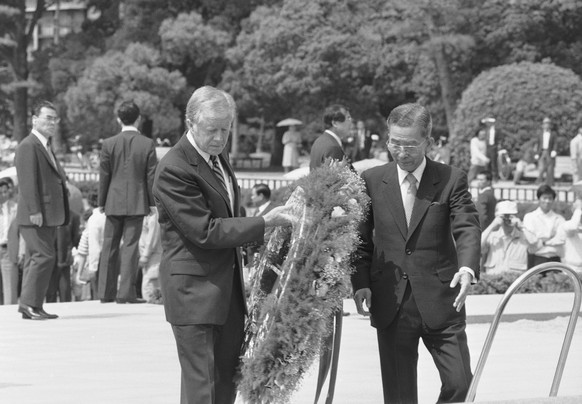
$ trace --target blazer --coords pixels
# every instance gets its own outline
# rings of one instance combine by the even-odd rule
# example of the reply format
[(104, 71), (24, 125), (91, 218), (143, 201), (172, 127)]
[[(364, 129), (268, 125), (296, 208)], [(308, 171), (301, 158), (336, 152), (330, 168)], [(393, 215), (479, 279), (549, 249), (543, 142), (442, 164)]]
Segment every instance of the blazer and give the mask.
[(124, 131), (103, 141), (101, 155), (98, 206), (103, 207), (106, 215), (129, 216), (149, 215), (150, 207), (154, 206), (154, 200), (152, 192), (153, 182), (157, 161), (154, 141), (142, 135), (136, 131)]
[[(233, 285), (242, 288), (241, 296), (245, 296), (242, 269), (242, 256), (240, 247), (247, 243), (264, 243), (265, 220), (260, 217), (239, 217), (240, 207), (240, 191), (236, 185), (236, 178), (225, 153), (220, 156), (221, 163), (234, 184), (234, 209), (232, 208), (226, 191), (203, 158), (190, 143), (186, 136), (182, 136), (178, 143), (162, 158), (156, 171), (154, 183), (154, 197), (158, 211), (162, 237), (162, 254), (159, 277), (167, 321), (174, 325), (209, 324), (221, 325), (226, 322)], [(240, 303), (247, 311), (244, 297)]]
[[(551, 131), (550, 132), (550, 136), (547, 150), (551, 152), (552, 151), (556, 151), (557, 143), (557, 136), (555, 132)], [(543, 150), (543, 131), (538, 134), (537, 139), (535, 143), (534, 149), (537, 153), (541, 153)]]
[(328, 133), (325, 132), (316, 139), (312, 146), (310, 154), (310, 171), (322, 165), (326, 158), (332, 158), (338, 160), (342, 160), (345, 156), (343, 149), (338, 143), (336, 139)]
[(439, 329), (465, 319), (465, 311), (456, 312), (453, 303), (459, 292), (459, 286), (453, 289), (448, 286), (461, 265), (474, 269), (477, 279), (479, 275), (480, 247), (481, 231), (475, 206), (468, 191), (467, 177), (461, 170), (427, 159), (427, 164), (418, 188), (409, 228), (407, 228), (397, 171), (395, 162), (367, 170), (362, 174), (371, 202), (371, 209), (359, 228), (362, 242), (358, 250), (360, 257), (356, 262), (356, 271), (352, 277), (353, 289), (370, 288), (372, 292), (371, 313), (372, 326), (385, 329), (393, 320), (403, 299), (408, 280), (422, 318), (430, 328)]
[(20, 143), (16, 151), (15, 162), (19, 186), (19, 192), (16, 221), (18, 225), (27, 226), (33, 225), (30, 221), (30, 215), (42, 213), (43, 221), (43, 227), (54, 227), (67, 224), (69, 219), (69, 210), (68, 193), (66, 185), (66, 174), (57, 160), (54, 165), (46, 149), (37, 136), (31, 133)]

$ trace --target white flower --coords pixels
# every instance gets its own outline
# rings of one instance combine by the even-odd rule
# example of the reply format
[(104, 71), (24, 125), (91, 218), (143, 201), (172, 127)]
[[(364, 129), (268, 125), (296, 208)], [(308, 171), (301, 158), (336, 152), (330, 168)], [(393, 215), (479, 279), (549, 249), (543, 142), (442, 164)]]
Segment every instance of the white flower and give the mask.
[(346, 216), (346, 213), (344, 209), (338, 206), (337, 206), (332, 209), (331, 217), (334, 218), (342, 217)]

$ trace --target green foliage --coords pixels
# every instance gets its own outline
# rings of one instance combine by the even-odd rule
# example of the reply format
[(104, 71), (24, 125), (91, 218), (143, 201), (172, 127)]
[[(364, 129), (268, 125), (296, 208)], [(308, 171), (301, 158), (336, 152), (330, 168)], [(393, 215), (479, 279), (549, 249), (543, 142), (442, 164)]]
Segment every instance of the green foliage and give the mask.
[(469, 169), (469, 141), (474, 135), (482, 118), (489, 116), (496, 117), (496, 134), (501, 139), (500, 147), (508, 150), (515, 160), (522, 145), (540, 133), (542, 120), (546, 115), (552, 119), (552, 130), (558, 134), (558, 152), (563, 155), (567, 152), (570, 139), (582, 123), (582, 80), (571, 71), (551, 64), (522, 62), (515, 64), (500, 66), (481, 73), (467, 88), (464, 92), (455, 114), (454, 132), (451, 138), (454, 164)]
[[(568, 276), (560, 272), (549, 271), (535, 276), (526, 281), (515, 293), (546, 293), (569, 292), (573, 292), (573, 286)], [(514, 281), (523, 274), (518, 272), (512, 271), (507, 273), (490, 275), (485, 273), (481, 275), (479, 282), (471, 287), (470, 294), (474, 295), (493, 294), (504, 294)], [(582, 273), (580, 277), (582, 280)]]
[(185, 80), (179, 72), (170, 72), (160, 66), (161, 60), (159, 52), (143, 44), (131, 44), (124, 52), (112, 51), (96, 59), (84, 72), (76, 86), (70, 87), (65, 96), (68, 117), (77, 133), (94, 140), (111, 136), (119, 130), (115, 117), (115, 109), (119, 103), (127, 99), (133, 99), (140, 108), (142, 116), (153, 121), (153, 136), (164, 137), (177, 132), (181, 124), (180, 111), (174, 107), (173, 100), (179, 96), (185, 85)]

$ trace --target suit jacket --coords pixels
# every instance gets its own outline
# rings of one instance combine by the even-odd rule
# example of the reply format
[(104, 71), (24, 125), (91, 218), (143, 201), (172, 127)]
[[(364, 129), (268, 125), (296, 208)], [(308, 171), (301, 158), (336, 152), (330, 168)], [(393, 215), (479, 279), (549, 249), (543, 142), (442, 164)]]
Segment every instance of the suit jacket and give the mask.
[(154, 141), (135, 131), (124, 131), (103, 141), (101, 154), (99, 191), (99, 206), (103, 206), (106, 215), (126, 216), (147, 215), (150, 211), (150, 207), (155, 205), (152, 192), (153, 182), (157, 161)]
[(19, 189), (19, 194), (17, 212), (17, 221), (18, 225), (30, 226), (34, 225), (30, 221), (30, 215), (42, 212), (43, 220), (43, 227), (54, 227), (67, 224), (69, 219), (69, 212), (68, 193), (66, 185), (66, 175), (58, 161), (53, 164), (48, 152), (36, 135), (30, 133), (19, 145), (16, 151), (15, 162), (18, 177)]
[(431, 328), (438, 329), (465, 319), (464, 307), (458, 314), (452, 305), (461, 287), (450, 288), (449, 283), (461, 266), (467, 266), (475, 271), (475, 276), (479, 278), (480, 244), (481, 233), (476, 209), (468, 192), (467, 177), (461, 170), (428, 160), (418, 189), (409, 227), (407, 227), (395, 162), (367, 170), (362, 174), (371, 200), (371, 209), (360, 228), (362, 243), (358, 251), (360, 258), (356, 263), (356, 271), (352, 277), (353, 289), (370, 288), (372, 292), (371, 317), (373, 327), (385, 328), (392, 322), (400, 306), (408, 280), (422, 318)]
[[(556, 151), (557, 143), (557, 136), (554, 131), (550, 131), (550, 136), (547, 150), (550, 152), (552, 151)], [(536, 152), (541, 154), (543, 150), (543, 132), (544, 131), (540, 132), (538, 136), (535, 144), (534, 149)]]
[[(244, 289), (240, 246), (252, 242), (263, 243), (265, 226), (262, 217), (239, 217), (240, 207), (240, 194), (233, 171), (226, 155), (220, 155), (221, 163), (234, 183), (234, 211), (231, 206), (227, 192), (213, 173), (211, 168), (184, 135), (180, 140), (161, 160), (156, 171), (154, 186), (154, 195), (161, 227), (163, 251), (159, 276), (167, 321), (175, 325), (210, 324), (223, 325), (226, 321), (234, 284)], [(239, 303), (247, 309), (244, 300)], [(243, 289), (240, 296), (246, 296)], [(236, 283), (234, 276), (240, 277)]]
[(310, 171), (322, 165), (326, 158), (330, 157), (337, 160), (341, 160), (346, 156), (342, 148), (334, 137), (328, 133), (325, 132), (316, 139), (312, 146), (310, 154)]

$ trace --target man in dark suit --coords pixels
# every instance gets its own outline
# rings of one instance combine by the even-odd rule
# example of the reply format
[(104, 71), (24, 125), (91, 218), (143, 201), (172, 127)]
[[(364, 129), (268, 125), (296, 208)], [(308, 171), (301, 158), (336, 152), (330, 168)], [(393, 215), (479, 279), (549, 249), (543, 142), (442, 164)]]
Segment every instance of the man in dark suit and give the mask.
[[(472, 378), (465, 328), (466, 322), (464, 304), (470, 285), (479, 278), (480, 230), (477, 211), (468, 192), (467, 177), (460, 169), (428, 160), (425, 155), (432, 142), (431, 132), (432, 122), (428, 110), (417, 104), (406, 104), (393, 109), (387, 120), (389, 135), (388, 147), (396, 161), (364, 171), (363, 176), (371, 202), (371, 210), (361, 226), (362, 243), (352, 280), (358, 312), (365, 315), (371, 314), (372, 324), (377, 331), (385, 403), (417, 403), (417, 373), (418, 343), (421, 338), (431, 354), (441, 377), (442, 385), (438, 403), (463, 402)], [(364, 310), (364, 302), (370, 312)]]
[[(99, 191), (99, 209), (107, 215), (104, 233), (103, 247), (100, 259), (98, 280), (99, 284), (98, 291), (101, 302), (134, 303), (144, 303), (145, 300), (137, 298), (135, 282), (137, 276), (139, 257), (139, 242), (144, 216), (151, 213), (155, 205), (152, 192), (154, 175), (157, 162), (154, 141), (142, 135), (137, 128), (140, 116), (139, 108), (130, 100), (121, 104), (117, 112), (117, 119), (122, 128), (119, 134), (104, 140), (101, 153)], [(123, 237), (123, 245), (120, 250), (120, 242)], [(118, 275), (120, 278), (118, 290)]]
[(545, 184), (552, 186), (554, 183), (554, 170), (557, 153), (556, 149), (557, 145), (556, 133), (551, 132), (551, 119), (548, 117), (544, 117), (542, 125), (542, 131), (539, 135), (536, 143), (534, 149), (539, 159), (538, 162), (538, 168), (539, 174), (536, 183), (543, 183), (545, 179)]
[(20, 227), (20, 232), (26, 244), (26, 255), (24, 267), (22, 288), (18, 312), (22, 313), (22, 318), (38, 320), (58, 318), (57, 315), (46, 313), (42, 307), (56, 259), (56, 227), (68, 224), (69, 211), (65, 172), (55, 157), (50, 145), (52, 137), (57, 131), (59, 119), (55, 106), (50, 102), (42, 101), (33, 108), (32, 131), (19, 145), (16, 151), (15, 163), (19, 182), (19, 197), (17, 207), (17, 222)]
[(331, 158), (337, 160), (342, 160), (345, 156), (342, 144), (342, 140), (349, 135), (352, 122), (350, 114), (347, 108), (341, 105), (338, 104), (327, 107), (324, 113), (323, 121), (325, 130), (323, 134), (316, 139), (312, 146), (310, 154), (310, 171), (322, 165), (327, 158)]
[(181, 403), (232, 404), (236, 397), (235, 376), (244, 335), (244, 317), (246, 310), (240, 247), (247, 243), (263, 243), (265, 228), (289, 223), (289, 217), (282, 213), (285, 208), (279, 207), (261, 217), (240, 217), (240, 194), (234, 173), (224, 150), (236, 112), (234, 100), (225, 92), (209, 86), (196, 89), (187, 104), (186, 115), (187, 132), (160, 162), (155, 176), (154, 193), (161, 227), (163, 252), (159, 274), (167, 321), (172, 325), (182, 371), (181, 386)]
[(366, 129), (364, 121), (358, 120), (356, 124), (356, 134), (357, 132), (356, 141), (356, 146), (355, 148), (356, 152), (352, 160), (353, 162), (369, 158), (370, 151), (372, 143), (371, 132), (367, 129)]

